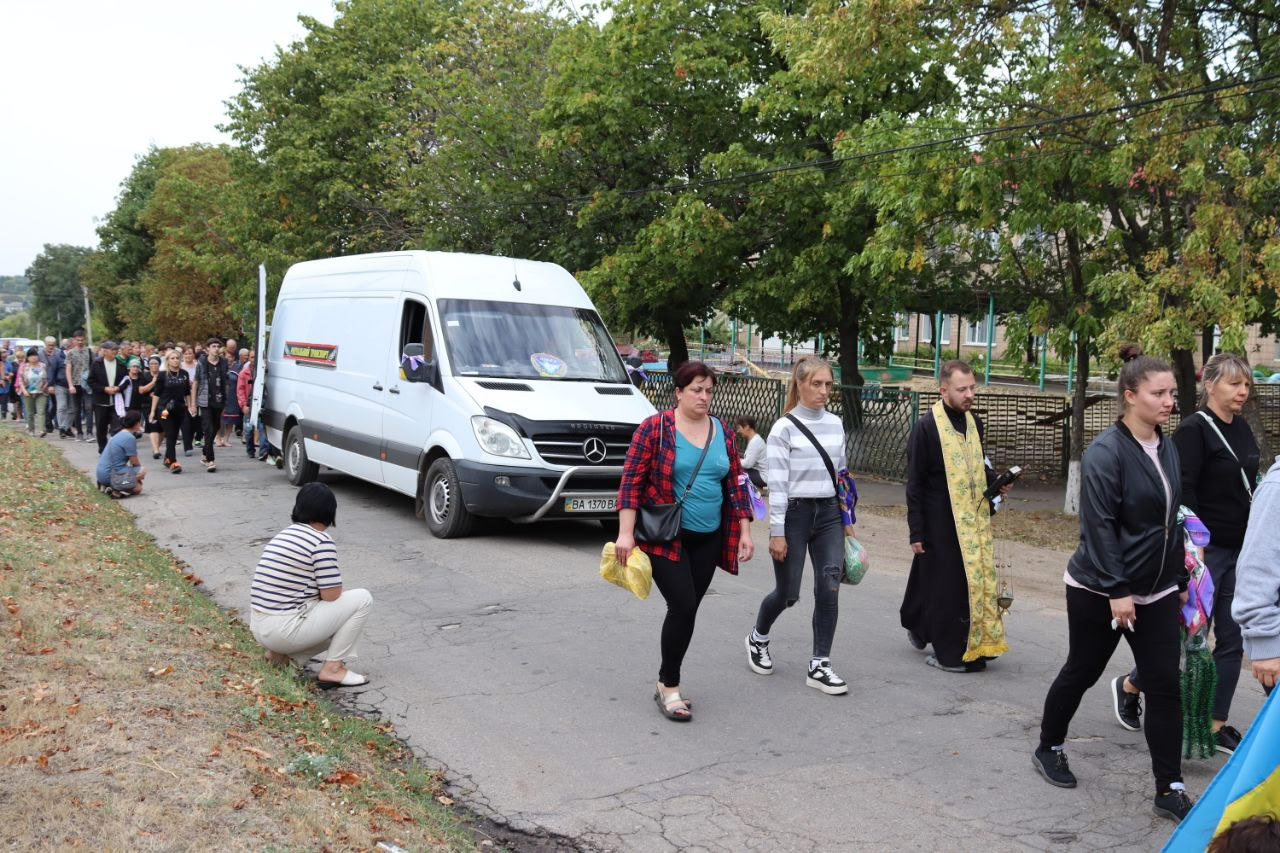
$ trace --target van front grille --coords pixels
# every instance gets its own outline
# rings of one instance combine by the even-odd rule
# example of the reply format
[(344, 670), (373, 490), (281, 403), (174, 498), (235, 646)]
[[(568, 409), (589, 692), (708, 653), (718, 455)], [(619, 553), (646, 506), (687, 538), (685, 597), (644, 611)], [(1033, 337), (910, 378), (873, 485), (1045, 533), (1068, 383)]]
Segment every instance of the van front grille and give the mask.
[[(620, 465), (624, 463), (629, 446), (629, 441), (619, 441), (615, 435), (610, 437), (593, 435), (551, 434), (535, 436), (533, 443), (539, 454), (547, 463), (561, 465)], [(590, 449), (595, 451), (592, 457), (587, 456)], [(603, 458), (598, 454), (602, 447), (604, 452)]]

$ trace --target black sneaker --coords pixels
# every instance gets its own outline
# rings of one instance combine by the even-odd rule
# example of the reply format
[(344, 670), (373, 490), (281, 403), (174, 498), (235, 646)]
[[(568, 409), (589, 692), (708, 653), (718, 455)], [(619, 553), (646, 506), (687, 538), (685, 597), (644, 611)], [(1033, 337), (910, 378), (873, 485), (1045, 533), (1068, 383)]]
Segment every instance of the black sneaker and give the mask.
[(1153, 813), (1159, 816), (1166, 817), (1178, 824), (1187, 815), (1193, 806), (1193, 802), (1180, 783), (1174, 783), (1170, 790), (1156, 795), (1153, 802)]
[(909, 643), (916, 651), (924, 651), (928, 644), (918, 636), (915, 632), (910, 629), (907, 629), (907, 638)]
[(1242, 740), (1242, 734), (1232, 726), (1225, 725), (1215, 734), (1216, 747), (1217, 751), (1232, 755)]
[(847, 683), (830, 669), (829, 662), (824, 660), (820, 662), (809, 670), (806, 682), (807, 686), (813, 687), (829, 695), (839, 695), (848, 693)]
[(748, 654), (748, 663), (751, 670), (757, 674), (769, 675), (774, 671), (768, 647), (768, 642), (760, 643), (754, 642), (749, 634), (745, 641)]
[(1139, 694), (1132, 694), (1124, 691), (1122, 686), (1126, 676), (1117, 676), (1111, 683), (1112, 702), (1114, 714), (1119, 724), (1128, 731), (1136, 732), (1141, 730), (1141, 720), (1142, 708)]
[(1063, 749), (1039, 748), (1033, 753), (1033, 764), (1038, 773), (1048, 782), (1055, 786), (1065, 788), (1074, 788), (1077, 784), (1076, 778), (1069, 768), (1068, 760)]

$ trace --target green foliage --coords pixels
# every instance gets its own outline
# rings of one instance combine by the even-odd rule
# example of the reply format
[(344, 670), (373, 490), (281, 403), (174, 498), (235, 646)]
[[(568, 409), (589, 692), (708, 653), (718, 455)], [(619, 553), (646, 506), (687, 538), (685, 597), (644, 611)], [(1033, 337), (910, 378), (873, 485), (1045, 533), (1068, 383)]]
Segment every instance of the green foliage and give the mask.
[(0, 337), (12, 337), (31, 338), (35, 336), (36, 330), (36, 324), (29, 312), (24, 311), (0, 317)]
[(26, 277), (21, 275), (14, 276), (0, 276), (0, 297), (13, 298), (30, 298), (30, 286)]
[(63, 337), (84, 323), (84, 306), (81, 282), (81, 268), (92, 249), (64, 244), (45, 244), (42, 251), (27, 269), (25, 275), (30, 283), (33, 298), (32, 319), (40, 325), (45, 333)]

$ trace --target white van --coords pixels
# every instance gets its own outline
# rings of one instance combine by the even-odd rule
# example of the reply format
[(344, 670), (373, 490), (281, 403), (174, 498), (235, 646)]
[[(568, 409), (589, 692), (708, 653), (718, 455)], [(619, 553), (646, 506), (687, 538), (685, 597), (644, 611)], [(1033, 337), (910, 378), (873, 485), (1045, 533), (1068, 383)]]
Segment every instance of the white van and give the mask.
[(466, 535), (477, 515), (529, 522), (544, 518), (616, 518), (616, 498), (623, 462), (635, 427), (655, 409), (632, 384), (606, 329), (584, 290), (565, 269), (549, 263), (476, 255), (407, 251), (309, 261), (291, 266), (282, 282), (270, 328), (262, 413), (270, 443), (282, 450), (284, 470), (295, 485), (314, 479), (321, 464), (413, 497), (432, 534), (444, 538)]

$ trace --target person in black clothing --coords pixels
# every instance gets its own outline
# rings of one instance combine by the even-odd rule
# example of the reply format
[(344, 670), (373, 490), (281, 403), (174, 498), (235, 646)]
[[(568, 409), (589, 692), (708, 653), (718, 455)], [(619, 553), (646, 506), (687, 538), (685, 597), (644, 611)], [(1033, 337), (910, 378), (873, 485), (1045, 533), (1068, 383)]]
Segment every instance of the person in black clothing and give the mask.
[[(914, 556), (900, 612), (900, 624), (906, 629), (911, 646), (922, 652), (931, 643), (934, 651), (925, 661), (930, 665), (949, 672), (978, 672), (986, 669), (986, 659), (962, 660), (969, 643), (971, 613), (968, 578), (959, 542), (935, 410), (926, 410), (913, 427), (907, 442), (908, 469), (905, 489), (910, 543)], [(942, 408), (955, 432), (966, 435), (968, 418), (976, 393), (976, 379), (970, 366), (960, 360), (943, 365), (940, 386)], [(984, 425), (977, 415), (972, 415), (980, 444), (984, 439)], [(996, 475), (988, 468), (984, 469), (988, 486)]]
[(147, 365), (150, 385), (143, 401), (141, 411), (146, 414), (144, 431), (149, 437), (152, 453), (152, 458), (157, 460), (161, 458), (161, 445), (163, 441), (165, 423), (151, 416), (151, 399), (162, 371), (163, 359), (157, 355), (152, 355), (149, 359)]
[(1063, 748), (1070, 722), (1085, 692), (1099, 680), (1122, 636), (1127, 640), (1141, 672), (1150, 710), (1145, 732), (1156, 784), (1153, 812), (1178, 822), (1192, 809), (1181, 776), (1182, 720), (1179, 690), (1181, 642), (1179, 610), (1186, 597), (1188, 579), (1183, 556), (1183, 533), (1177, 519), (1181, 495), (1181, 469), (1176, 445), (1161, 434), (1160, 425), (1167, 422), (1174, 404), (1175, 380), (1167, 362), (1143, 356), (1135, 345), (1122, 348), (1118, 391), (1124, 415), (1090, 444), (1083, 455), (1079, 546), (1070, 559), (1065, 576), (1069, 642), (1068, 658), (1046, 695), (1038, 747), (1033, 754), (1034, 769), (1051, 784), (1072, 789), (1077, 783)]
[(182, 467), (176, 460), (177, 440), (183, 426), (184, 415), (195, 409), (190, 378), (181, 365), (181, 357), (177, 350), (171, 350), (166, 354), (166, 367), (157, 377), (152, 395), (151, 416), (153, 420), (157, 419), (164, 424), (165, 444), (164, 466), (175, 474), (182, 473)]
[[(1259, 467), (1259, 448), (1249, 425), (1240, 414), (1251, 390), (1252, 374), (1247, 362), (1235, 354), (1219, 353), (1204, 363), (1201, 410), (1183, 420), (1173, 435), (1181, 463), (1182, 504), (1192, 510), (1210, 531), (1210, 543), (1204, 548), (1204, 560), (1215, 585), (1212, 619), (1217, 685), (1212, 716), (1218, 751), (1231, 754), (1242, 739), (1240, 731), (1226, 724), (1242, 666), (1243, 644), (1240, 629), (1232, 617), (1237, 562), (1243, 543)], [(1111, 699), (1117, 722), (1132, 732), (1141, 729), (1141, 678), (1136, 666), (1128, 676), (1117, 676), (1111, 684)]]
[(226, 400), (225, 393), (227, 382), (227, 365), (220, 352), (221, 340), (213, 336), (207, 340), (205, 355), (198, 361), (192, 393), (195, 399), (200, 413), (202, 431), (204, 438), (202, 445), (203, 459), (207, 472), (216, 472), (215, 449), (218, 435), (221, 429), (222, 413)]
[(125, 369), (116, 358), (116, 346), (114, 341), (103, 341), (99, 348), (100, 356), (92, 362), (89, 380), (92, 396), (96, 437), (100, 455), (105, 448), (109, 435), (117, 417), (114, 406), (114, 397), (120, 390), (119, 386), (125, 375)]

